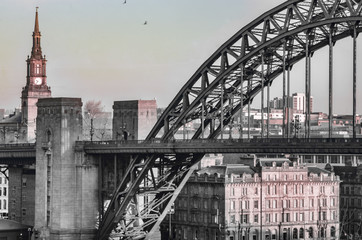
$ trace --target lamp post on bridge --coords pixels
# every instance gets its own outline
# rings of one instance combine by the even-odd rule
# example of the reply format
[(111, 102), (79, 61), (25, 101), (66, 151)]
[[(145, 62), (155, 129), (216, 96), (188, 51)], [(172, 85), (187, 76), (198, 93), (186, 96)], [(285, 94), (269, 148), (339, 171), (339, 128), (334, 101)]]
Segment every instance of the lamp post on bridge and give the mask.
[(292, 121), (292, 129), (294, 133), (294, 138), (297, 138), (299, 133), (300, 128), (301, 130), (300, 116), (298, 115), (296, 115)]

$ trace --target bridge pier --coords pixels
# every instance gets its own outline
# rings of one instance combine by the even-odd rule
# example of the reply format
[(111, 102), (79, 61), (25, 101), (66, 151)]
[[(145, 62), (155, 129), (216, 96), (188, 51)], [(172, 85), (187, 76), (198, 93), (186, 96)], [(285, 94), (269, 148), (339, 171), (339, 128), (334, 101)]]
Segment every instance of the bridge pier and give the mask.
[(53, 98), (51, 99), (40, 99), (37, 104), (38, 108), (36, 145), (36, 182), (35, 205), (35, 233), (42, 239), (95, 239), (96, 229), (95, 230), (98, 214), (98, 162), (97, 162), (85, 155), (83, 151), (77, 151), (75, 147), (76, 141), (82, 139), (82, 103), (80, 98)]

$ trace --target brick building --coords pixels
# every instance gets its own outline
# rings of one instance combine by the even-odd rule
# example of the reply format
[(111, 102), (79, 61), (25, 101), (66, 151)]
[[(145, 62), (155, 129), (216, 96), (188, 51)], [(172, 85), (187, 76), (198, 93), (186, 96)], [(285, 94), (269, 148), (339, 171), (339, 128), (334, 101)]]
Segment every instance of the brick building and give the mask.
[[(231, 240), (248, 239), (306, 239), (310, 238), (337, 239), (339, 232), (339, 177), (332, 172), (316, 167), (308, 167), (286, 159), (257, 159), (254, 166), (248, 166), (240, 164), (228, 164), (204, 168), (196, 172), (189, 180), (183, 189), (175, 203), (175, 212), (172, 216), (171, 223), (171, 235), (173, 239), (226, 239)], [(161, 225), (162, 238), (166, 240), (169, 235), (169, 218)]]

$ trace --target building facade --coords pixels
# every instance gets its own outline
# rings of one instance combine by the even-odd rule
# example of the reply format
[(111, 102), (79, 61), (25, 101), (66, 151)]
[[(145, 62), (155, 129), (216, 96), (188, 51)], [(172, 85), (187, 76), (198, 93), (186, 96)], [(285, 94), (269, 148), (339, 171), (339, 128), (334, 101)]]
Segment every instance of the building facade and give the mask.
[(171, 215), (171, 231), (169, 225), (169, 218), (164, 221), (161, 230), (163, 239), (168, 239), (171, 233), (171, 239), (226, 239), (230, 240), (293, 239), (338, 239), (339, 233), (339, 177), (332, 172), (316, 167), (308, 167), (286, 159), (265, 159), (257, 161), (255, 167), (238, 164), (232, 164), (208, 167), (200, 170), (191, 177), (175, 202), (175, 214)]
[(362, 235), (362, 225), (361, 227), (362, 219), (362, 164), (357, 166), (334, 166), (332, 167), (335, 173), (339, 175), (342, 181), (340, 188), (340, 214), (341, 230), (340, 239), (361, 239)]

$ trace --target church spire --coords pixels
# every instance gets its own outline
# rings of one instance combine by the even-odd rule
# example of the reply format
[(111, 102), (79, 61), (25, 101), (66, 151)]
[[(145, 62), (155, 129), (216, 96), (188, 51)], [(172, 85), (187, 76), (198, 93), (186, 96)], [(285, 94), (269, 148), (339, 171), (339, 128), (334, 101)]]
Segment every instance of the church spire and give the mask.
[(39, 30), (38, 14), (38, 7), (36, 7), (36, 15), (35, 20), (34, 33), (40, 33)]
[(35, 25), (34, 27), (33, 38), (33, 44), (31, 57), (33, 58), (40, 59), (42, 58), (42, 54), (40, 42), (41, 39), (41, 35), (39, 29), (38, 11), (38, 7), (36, 7)]

